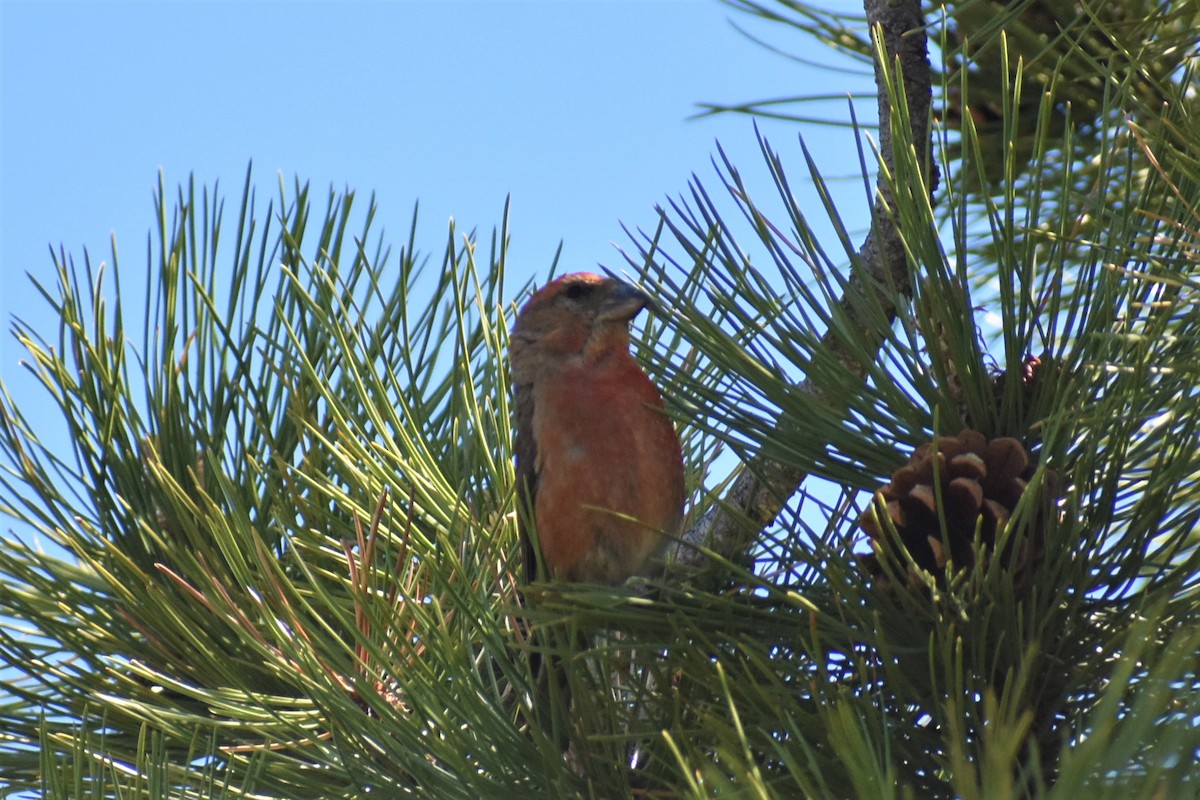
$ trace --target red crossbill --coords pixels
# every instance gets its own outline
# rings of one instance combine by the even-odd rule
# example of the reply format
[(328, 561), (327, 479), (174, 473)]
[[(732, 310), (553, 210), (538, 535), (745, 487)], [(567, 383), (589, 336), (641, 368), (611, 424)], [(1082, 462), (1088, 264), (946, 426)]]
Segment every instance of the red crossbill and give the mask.
[[(563, 275), (536, 292), (520, 311), (511, 333), (510, 355), (517, 418), (516, 467), (528, 581), (540, 577), (603, 584), (620, 584), (630, 577), (652, 571), (670, 536), (678, 531), (684, 499), (683, 467), (680, 443), (672, 422), (664, 412), (661, 395), (629, 351), (629, 323), (644, 308), (654, 305), (648, 295), (631, 284), (589, 273)], [(545, 576), (539, 573), (534, 541), (538, 543)], [(536, 532), (536, 540), (529, 534), (530, 521)]]

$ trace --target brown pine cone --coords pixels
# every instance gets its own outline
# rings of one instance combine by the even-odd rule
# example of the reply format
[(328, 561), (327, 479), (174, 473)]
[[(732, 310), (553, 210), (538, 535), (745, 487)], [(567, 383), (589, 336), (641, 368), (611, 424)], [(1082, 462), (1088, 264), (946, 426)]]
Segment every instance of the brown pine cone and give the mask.
[[(871, 507), (859, 517), (859, 525), (871, 539), (873, 554), (862, 557), (863, 566), (878, 583), (888, 582), (882, 560), (888, 558), (896, 571), (909, 574), (910, 582), (919, 587), (926, 583), (918, 570), (932, 574), (939, 585), (944, 587), (948, 563), (955, 571), (974, 567), (980, 558), (989, 559), (994, 555), (997, 530), (1010, 518), (1036, 468), (1020, 441), (1006, 437), (989, 440), (974, 430), (965, 430), (955, 437), (946, 437), (918, 448), (904, 467), (894, 471), (891, 482), (877, 491)], [(1039, 515), (1025, 530), (1020, 542), (1010, 537), (1003, 557), (1025, 582), (1044, 554), (1044, 517)], [(876, 512), (884, 507), (916, 569), (909, 565)], [(1008, 561), (1013, 547), (1020, 548), (1016, 562)], [(1047, 477), (1052, 489), (1057, 479), (1052, 475)], [(942, 515), (938, 514), (940, 494)]]

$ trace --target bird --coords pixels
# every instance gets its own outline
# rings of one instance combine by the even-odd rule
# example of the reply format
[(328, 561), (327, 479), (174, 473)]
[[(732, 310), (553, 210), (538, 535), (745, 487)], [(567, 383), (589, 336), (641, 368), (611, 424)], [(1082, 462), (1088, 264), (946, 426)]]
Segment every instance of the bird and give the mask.
[(666, 545), (681, 523), (685, 495), (683, 454), (674, 423), (665, 411), (662, 395), (630, 352), (630, 322), (644, 309), (656, 309), (652, 298), (636, 286), (612, 277), (582, 272), (560, 276), (534, 293), (519, 312), (510, 334), (510, 364), (516, 416), (515, 464), (526, 582), (545, 579), (618, 586), (634, 576), (650, 576), (657, 570)]

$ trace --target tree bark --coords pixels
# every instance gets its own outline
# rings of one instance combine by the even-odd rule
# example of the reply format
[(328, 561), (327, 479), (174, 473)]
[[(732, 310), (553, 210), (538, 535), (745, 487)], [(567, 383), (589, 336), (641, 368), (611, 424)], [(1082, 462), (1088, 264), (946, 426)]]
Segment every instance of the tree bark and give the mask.
[[(863, 0), (873, 38), (890, 62), (886, 70), (877, 57), (875, 67), (878, 104), (880, 154), (887, 171), (894, 174), (892, 112), (886, 77), (899, 71), (907, 100), (912, 127), (911, 136), (931, 195), (936, 187), (938, 174), (929, 157), (930, 139), (929, 125), (932, 90), (927, 38), (919, 0)], [(807, 475), (805, 469), (761, 457), (742, 466), (723, 498), (683, 535), (684, 544), (677, 549), (676, 561), (686, 568), (700, 568), (709, 562), (701, 547), (711, 550), (721, 558), (736, 561), (745, 557), (760, 532), (773, 522), (787, 500), (797, 491)], [(871, 228), (852, 262), (847, 291), (839, 305), (864, 338), (874, 339), (870, 349), (876, 350), (883, 344), (876, 325), (867, 320), (865, 308), (882, 307), (889, 323), (896, 317), (895, 297), (911, 295), (910, 273), (895, 221), (892, 194), (882, 171), (877, 178)], [(858, 375), (865, 378), (867, 366), (856, 362), (833, 331), (826, 331), (821, 344)], [(807, 379), (799, 383), (798, 390), (820, 397), (822, 392)], [(775, 427), (784, 429), (790, 422), (780, 419)], [(863, 302), (873, 295), (875, 303)]]

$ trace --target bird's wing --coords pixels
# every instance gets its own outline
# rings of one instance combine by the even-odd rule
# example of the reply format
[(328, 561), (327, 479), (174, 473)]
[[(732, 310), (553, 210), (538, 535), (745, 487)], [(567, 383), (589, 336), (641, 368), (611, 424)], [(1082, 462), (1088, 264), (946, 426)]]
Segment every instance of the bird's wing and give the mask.
[(536, 441), (533, 431), (534, 398), (531, 385), (516, 386), (515, 398), (517, 425), (515, 445), (518, 516), (519, 527), (524, 551), (526, 584), (538, 578), (536, 545), (530, 532), (532, 525), (540, 474)]

